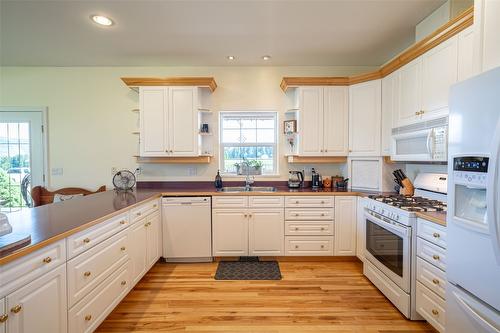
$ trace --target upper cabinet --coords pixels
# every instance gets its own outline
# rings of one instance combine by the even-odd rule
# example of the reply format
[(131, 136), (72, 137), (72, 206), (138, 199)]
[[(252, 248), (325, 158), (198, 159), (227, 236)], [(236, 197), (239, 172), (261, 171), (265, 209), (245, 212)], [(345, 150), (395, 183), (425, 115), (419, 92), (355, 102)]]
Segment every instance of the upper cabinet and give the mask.
[(309, 87), (297, 87), (292, 97), (296, 94), (298, 95), (298, 112), (297, 110), (298, 124), (299, 156), (346, 156), (348, 148), (348, 87), (333, 87), (311, 86)]
[(474, 23), (475, 27), (474, 50), (475, 74), (500, 66), (500, 19), (500, 1), (496, 0), (474, 0)]
[(382, 79), (382, 114), (381, 137), (381, 156), (391, 156), (391, 139), (393, 123), (393, 118), (396, 113), (397, 108), (399, 99), (398, 88), (398, 77), (397, 73), (392, 73)]
[(473, 59), (474, 49), (473, 51), (474, 43), (474, 27), (472, 26), (464, 30), (458, 34), (458, 81), (464, 80), (474, 75), (474, 63)]
[(353, 85), (349, 87), (349, 156), (380, 156), (381, 134), (381, 80), (375, 80)]

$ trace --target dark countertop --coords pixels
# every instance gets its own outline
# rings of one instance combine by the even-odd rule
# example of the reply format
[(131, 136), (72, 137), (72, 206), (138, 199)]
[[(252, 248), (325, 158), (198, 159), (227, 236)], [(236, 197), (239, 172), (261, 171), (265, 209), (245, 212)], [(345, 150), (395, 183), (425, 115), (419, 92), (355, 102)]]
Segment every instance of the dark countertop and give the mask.
[(63, 202), (51, 204), (8, 214), (9, 221), (12, 226), (14, 233), (31, 234), (31, 243), (16, 249), (0, 252), (0, 265), (4, 264), (87, 228), (128, 210), (137, 205), (162, 196), (207, 196), (222, 195), (235, 196), (239, 195), (250, 196), (270, 196), (283, 195), (287, 196), (308, 195), (332, 195), (355, 196), (366, 196), (374, 193), (332, 189), (313, 190), (309, 188), (294, 190), (289, 189), (285, 186), (278, 186), (276, 192), (217, 192), (214, 188), (201, 185), (199, 187), (185, 188), (172, 186), (165, 188), (140, 188), (128, 193), (117, 193), (113, 191), (108, 191), (88, 196), (79, 197)]

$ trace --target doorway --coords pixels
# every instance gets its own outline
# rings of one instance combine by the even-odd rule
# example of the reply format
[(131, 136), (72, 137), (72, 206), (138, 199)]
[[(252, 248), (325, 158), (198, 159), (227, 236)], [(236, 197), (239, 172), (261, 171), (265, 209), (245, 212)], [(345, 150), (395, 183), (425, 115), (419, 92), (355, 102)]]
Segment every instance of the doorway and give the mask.
[(31, 192), (32, 186), (45, 185), (46, 155), (46, 138), (45, 134), (46, 128), (46, 109), (40, 108), (0, 107), (0, 212), (11, 212), (32, 207)]

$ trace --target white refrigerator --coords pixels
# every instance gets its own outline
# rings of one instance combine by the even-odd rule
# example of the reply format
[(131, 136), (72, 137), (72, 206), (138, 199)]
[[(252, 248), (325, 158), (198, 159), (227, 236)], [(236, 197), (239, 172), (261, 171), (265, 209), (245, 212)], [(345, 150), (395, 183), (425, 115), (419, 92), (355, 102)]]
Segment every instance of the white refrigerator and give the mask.
[(448, 213), (447, 217), (448, 247), (446, 310), (446, 331), (450, 333), (500, 333), (500, 205), (499, 189), (500, 185), (499, 169), (500, 131), (500, 67), (452, 86), (451, 91), (449, 129), (448, 168)]

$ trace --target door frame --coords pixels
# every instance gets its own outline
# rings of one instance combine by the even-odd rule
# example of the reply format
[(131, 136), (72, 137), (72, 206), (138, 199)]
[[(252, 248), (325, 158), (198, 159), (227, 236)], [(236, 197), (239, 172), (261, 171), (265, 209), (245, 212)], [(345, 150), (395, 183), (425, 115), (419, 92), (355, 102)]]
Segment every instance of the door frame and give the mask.
[(13, 107), (5, 106), (0, 106), (0, 112), (41, 112), (42, 116), (42, 124), (43, 128), (42, 135), (42, 142), (43, 164), (43, 177), (42, 184), (45, 188), (49, 182), (49, 177), (48, 168), (49, 170), (48, 161), (48, 107), (34, 107), (12, 106)]

